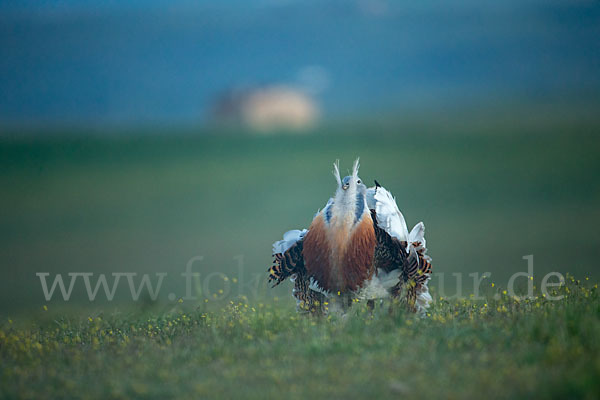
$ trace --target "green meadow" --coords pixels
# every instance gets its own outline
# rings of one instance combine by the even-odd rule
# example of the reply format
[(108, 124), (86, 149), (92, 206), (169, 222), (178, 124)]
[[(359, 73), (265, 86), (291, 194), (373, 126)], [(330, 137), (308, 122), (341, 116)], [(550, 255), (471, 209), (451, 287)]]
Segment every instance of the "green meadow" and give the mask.
[(316, 318), (297, 315), (291, 306), (277, 302), (259, 303), (232, 302), (215, 311), (207, 311), (201, 306), (188, 311), (177, 306), (164, 313), (103, 313), (86, 317), (71, 317), (47, 311), (48, 315), (33, 322), (3, 321), (0, 327), (0, 397), (37, 399), (73, 397), (82, 398), (247, 398), (252, 399), (275, 398), (480, 398), (571, 398), (596, 399), (600, 393), (600, 304), (597, 285), (569, 278), (566, 285), (552, 293), (563, 299), (551, 301), (539, 295), (530, 300), (516, 300), (498, 292), (501, 298), (484, 301), (438, 299), (426, 318), (420, 319), (384, 304), (370, 313), (360, 303), (345, 317)]
[[(55, 134), (16, 137), (8, 133), (0, 138), (0, 345), (0, 398), (35, 398), (67, 397), (114, 398), (346, 397), (470, 398), (597, 398), (600, 394), (600, 304), (597, 291), (600, 232), (600, 125), (568, 122), (541, 129), (499, 127), (481, 132), (482, 127), (437, 129), (367, 123), (318, 129), (303, 135), (244, 135), (232, 132), (129, 132), (123, 135)], [(310, 318), (296, 315), (288, 281), (271, 290), (265, 279), (271, 260), (271, 244), (287, 230), (306, 227), (336, 188), (331, 165), (338, 158), (344, 172), (358, 156), (361, 160), (360, 178), (371, 184), (375, 178), (393, 193), (410, 226), (423, 220), (435, 274), (432, 284), (435, 304), (423, 320), (383, 304), (370, 313), (359, 303), (347, 317)], [(46, 301), (38, 273), (47, 273), (49, 285), (57, 274), (91, 273), (94, 284), (101, 273), (111, 282), (115, 273), (147, 274), (155, 286), (158, 274), (165, 275), (155, 301), (144, 294), (133, 300), (124, 277), (110, 302), (102, 291), (90, 302), (82, 280), (75, 282), (69, 301), (65, 301), (58, 290)], [(535, 299), (515, 299), (503, 293), (512, 274), (527, 271), (527, 255), (533, 255)], [(555, 288), (564, 299), (552, 302), (539, 292), (543, 275), (555, 271), (569, 277), (564, 286)], [(472, 299), (474, 273), (492, 275), (480, 283), (484, 300)], [(191, 259), (193, 264), (192, 300), (187, 299), (187, 281), (181, 276)], [(514, 281), (520, 290), (526, 289), (527, 277)]]

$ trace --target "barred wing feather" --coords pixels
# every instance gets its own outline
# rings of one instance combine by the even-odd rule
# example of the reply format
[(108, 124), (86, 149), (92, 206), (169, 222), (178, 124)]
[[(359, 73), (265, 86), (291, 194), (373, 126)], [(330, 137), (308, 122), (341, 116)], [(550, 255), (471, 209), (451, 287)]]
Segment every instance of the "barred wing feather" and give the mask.
[(278, 241), (273, 244), (273, 264), (269, 271), (269, 280), (275, 286), (287, 278), (292, 277), (299, 272), (304, 272), (304, 261), (302, 253), (303, 248), (302, 246), (304, 237), (308, 231), (306, 228), (302, 230), (292, 230), (285, 233), (282, 240)]
[(401, 270), (399, 282), (392, 290), (392, 295), (398, 295), (406, 288), (408, 300), (414, 307), (415, 311), (422, 314), (428, 307), (432, 300), (428, 290), (427, 284), (430, 279), (432, 271), (431, 258), (427, 255), (426, 242), (424, 236), (424, 224), (420, 221), (409, 233), (404, 217), (397, 207), (396, 202), (391, 193), (381, 186), (377, 186), (368, 190), (367, 197), (369, 207), (372, 211), (378, 246), (375, 253), (375, 259), (376, 267), (384, 272), (397, 268)]

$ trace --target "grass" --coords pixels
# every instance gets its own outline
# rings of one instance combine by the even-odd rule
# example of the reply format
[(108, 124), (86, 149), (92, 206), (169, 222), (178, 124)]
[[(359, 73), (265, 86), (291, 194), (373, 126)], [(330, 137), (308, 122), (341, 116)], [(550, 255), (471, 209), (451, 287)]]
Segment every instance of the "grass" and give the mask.
[(575, 398), (596, 399), (600, 394), (600, 305), (597, 284), (567, 276), (567, 283), (552, 294), (565, 296), (562, 300), (551, 301), (539, 295), (532, 299), (514, 299), (487, 284), (486, 300), (437, 300), (424, 320), (400, 311), (389, 313), (387, 304), (380, 305), (371, 313), (360, 303), (346, 317), (334, 316), (316, 318), (297, 315), (289, 303), (276, 301), (265, 303), (231, 302), (219, 310), (185, 309), (185, 304), (179, 304), (167, 312), (129, 315), (47, 316), (33, 322), (8, 320), (0, 324), (0, 397), (42, 399), (70, 397), (93, 398), (299, 398), (481, 398)]

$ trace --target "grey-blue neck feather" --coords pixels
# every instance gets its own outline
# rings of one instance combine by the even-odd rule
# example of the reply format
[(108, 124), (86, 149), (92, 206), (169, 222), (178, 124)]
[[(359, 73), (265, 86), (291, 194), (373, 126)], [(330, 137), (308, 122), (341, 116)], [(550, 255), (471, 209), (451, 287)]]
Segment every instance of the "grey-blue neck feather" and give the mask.
[(361, 218), (364, 211), (365, 205), (365, 197), (363, 193), (359, 192), (358, 192), (356, 196), (355, 220), (356, 224)]

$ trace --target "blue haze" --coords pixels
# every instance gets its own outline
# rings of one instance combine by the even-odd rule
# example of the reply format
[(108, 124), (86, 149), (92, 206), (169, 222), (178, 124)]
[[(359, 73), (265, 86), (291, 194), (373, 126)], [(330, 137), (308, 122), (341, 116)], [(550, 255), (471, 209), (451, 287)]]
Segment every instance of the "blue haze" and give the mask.
[(317, 95), (326, 117), (341, 117), (381, 110), (393, 112), (409, 109), (429, 109), (451, 104), (493, 103), (518, 99), (533, 102), (572, 99), (597, 99), (600, 92), (600, 1), (511, 0), (502, 2), (462, 1), (256, 1), (191, 2), (175, 1), (106, 1), (28, 1), (0, 2), (0, 124), (43, 123), (135, 124), (140, 123), (199, 123), (207, 121), (213, 100), (223, 91), (242, 86), (297, 82), (299, 71), (308, 66), (320, 66), (328, 72), (329, 85)]

